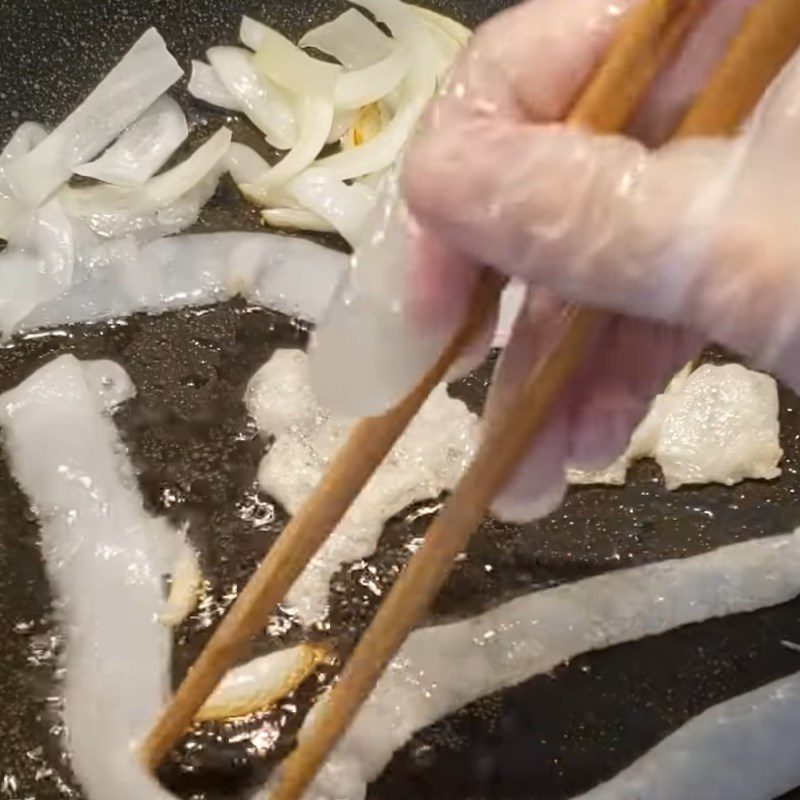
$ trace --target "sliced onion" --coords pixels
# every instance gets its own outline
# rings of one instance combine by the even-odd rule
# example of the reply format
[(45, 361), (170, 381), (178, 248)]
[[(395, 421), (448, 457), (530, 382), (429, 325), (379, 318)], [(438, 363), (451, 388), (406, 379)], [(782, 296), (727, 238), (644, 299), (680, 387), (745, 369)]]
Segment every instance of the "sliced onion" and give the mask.
[(198, 722), (230, 719), (265, 710), (272, 706), (299, 687), (321, 664), (331, 661), (331, 651), (322, 645), (302, 644), (285, 650), (277, 651), (230, 670), (208, 698), (195, 717)]
[(375, 63), (389, 56), (393, 49), (392, 41), (372, 22), (356, 9), (350, 9), (335, 19), (311, 30), (302, 37), (299, 43), (304, 48), (312, 47), (334, 58), (349, 70), (358, 70)]
[(264, 209), (261, 213), (264, 223), (275, 228), (289, 230), (336, 233), (336, 229), (328, 221), (306, 209), (293, 207), (278, 207)]
[(297, 95), (332, 93), (336, 82), (342, 71), (341, 67), (312, 58), (280, 33), (265, 25), (260, 26), (260, 43), (255, 55), (255, 66), (260, 76), (273, 81), (287, 90)]
[(223, 126), (186, 160), (170, 170), (151, 179), (140, 187), (120, 187), (109, 185), (100, 185), (76, 189), (68, 188), (62, 194), (66, 209), (72, 214), (87, 221), (95, 232), (107, 236), (117, 236), (133, 232), (145, 235), (177, 231), (194, 221), (200, 208), (213, 193), (223, 160), (228, 150), (231, 138), (231, 131)]
[(171, 575), (170, 591), (163, 610), (159, 615), (159, 621), (169, 627), (175, 627), (181, 624), (195, 609), (199, 600), (203, 579), (197, 554), (185, 538), (185, 532), (180, 538), (180, 542)]
[(199, 60), (192, 60), (192, 69), (187, 88), (190, 94), (196, 98), (213, 105), (235, 112), (241, 112), (242, 110), (238, 102), (225, 87), (213, 67)]
[[(376, 778), (394, 753), (418, 731), (478, 699), (547, 672), (582, 654), (655, 635), (704, 620), (781, 604), (797, 596), (800, 585), (800, 538), (797, 533), (735, 544), (702, 555), (613, 572), (519, 597), (474, 618), (415, 631), (401, 648), (307, 794), (316, 798), (364, 797), (367, 783)], [(729, 800), (730, 793), (699, 794), (670, 788), (647, 792), (642, 784), (623, 783), (588, 795), (584, 800), (635, 798), (708, 798)], [(691, 786), (704, 786), (731, 768), (728, 764), (705, 762)], [(796, 735), (785, 735), (791, 758), (783, 763), (797, 776)], [(756, 719), (750, 729), (755, 741), (763, 739), (765, 752), (773, 745)], [(316, 707), (300, 731), (301, 740), (313, 731)], [(687, 759), (681, 756), (675, 762), (675, 779), (686, 773)], [(794, 699), (788, 716), (798, 714)], [(643, 779), (658, 774), (642, 770)], [(740, 760), (751, 770), (749, 758)], [(699, 749), (699, 738), (690, 749)]]
[(250, 302), (313, 322), (321, 318), (347, 266), (345, 255), (300, 238), (255, 232), (229, 232), (214, 234), (191, 234), (160, 239), (141, 246), (130, 238), (100, 244), (96, 251), (84, 257), (80, 277), (68, 290), (52, 301), (40, 304), (18, 327), (23, 330), (126, 316), (137, 312), (158, 313), (169, 310), (224, 301), (240, 293)]
[(332, 176), (324, 170), (311, 168), (287, 183), (286, 189), (301, 205), (328, 222), (353, 246), (358, 242), (364, 223), (375, 204), (375, 193), (365, 186), (357, 184), (350, 186)]
[(121, 186), (140, 186), (157, 172), (188, 136), (188, 128), (184, 114), (179, 105), (169, 96), (163, 95), (96, 160), (75, 168), (74, 173)]
[(277, 149), (290, 149), (297, 141), (297, 127), (292, 104), (286, 92), (274, 83), (259, 76), (253, 66), (253, 56), (246, 49), (235, 47), (212, 47), (207, 52), (208, 60), (224, 86), (250, 120), (264, 133), (268, 142)]
[(110, 408), (133, 394), (133, 385), (122, 368), (111, 362), (92, 362), (89, 370), (70, 354), (52, 360), (0, 399), (0, 417), (11, 471), (38, 514), (45, 567), (61, 612), (65, 638), (64, 721), (67, 727), (72, 769), (86, 797), (122, 800), (168, 800), (172, 797), (140, 763), (135, 745), (153, 723), (168, 694), (171, 636), (156, 620), (162, 604), (163, 544), (175, 535), (166, 521), (147, 514), (127, 452), (109, 416)]
[(379, 100), (395, 89), (405, 77), (411, 65), (408, 50), (404, 48), (396, 48), (390, 55), (380, 61), (358, 70), (343, 73), (338, 79), (334, 88), (334, 103), (337, 108), (356, 109)]
[(78, 108), (74, 111), (43, 141), (29, 153), (10, 164), (6, 170), (6, 177), (13, 191), (30, 206), (37, 206), (69, 178), (75, 167), (93, 158), (135, 120), (182, 75), (182, 70), (168, 51), (163, 40), (156, 30), (151, 27), (135, 44)]
[(428, 68), (413, 68), (403, 83), (403, 99), (400, 107), (389, 123), (372, 139), (363, 145), (342, 151), (318, 160), (315, 165), (330, 171), (332, 175), (342, 180), (352, 179), (388, 168), (395, 162), (413, 132), (424, 109), (434, 92), (436, 78), (434, 72)]
[(399, 105), (393, 118), (376, 137), (364, 145), (343, 151), (319, 160), (315, 165), (330, 170), (335, 177), (345, 181), (388, 168), (398, 157), (414, 129), (425, 107), (435, 91), (437, 79), (434, 48), (422, 21), (404, 4), (398, 0), (358, 0), (357, 5), (363, 6), (389, 27), (401, 46), (408, 48), (413, 67), (402, 83)]
[(330, 131), (326, 143), (331, 144), (340, 141), (342, 137), (346, 135), (348, 131), (352, 127), (357, 116), (357, 111), (350, 109), (340, 109), (335, 110)]
[(258, 190), (250, 187), (257, 186), (266, 181), (266, 177), (272, 168), (262, 156), (249, 146), (234, 142), (230, 146), (225, 158), (225, 166), (234, 181), (245, 196), (255, 202), (260, 202)]
[(386, 125), (388, 121), (388, 115), (382, 103), (373, 103), (360, 109), (352, 125), (341, 140), (341, 147), (345, 149), (362, 146), (376, 137)]

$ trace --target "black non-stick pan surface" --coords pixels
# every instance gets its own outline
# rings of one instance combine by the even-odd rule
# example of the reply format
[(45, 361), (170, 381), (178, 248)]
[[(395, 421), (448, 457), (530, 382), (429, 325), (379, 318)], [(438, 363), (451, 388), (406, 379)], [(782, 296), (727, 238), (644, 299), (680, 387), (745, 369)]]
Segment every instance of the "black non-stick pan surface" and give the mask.
[[(582, 657), (546, 675), (482, 700), (424, 731), (399, 752), (369, 792), (373, 800), (562, 800), (607, 779), (699, 711), (800, 668), (800, 655), (781, 642), (800, 642), (800, 600), (770, 610), (718, 620)], [(217, 620), (282, 527), (287, 515), (256, 488), (255, 471), (264, 448), (241, 402), (245, 383), (277, 347), (303, 347), (308, 331), (280, 315), (234, 302), (210, 308), (44, 332), (0, 346), (0, 392), (9, 389), (57, 353), (72, 352), (83, 358), (114, 357), (130, 372), (139, 393), (116, 417), (137, 467), (148, 507), (177, 521), (188, 520), (210, 584), (209, 600), (177, 633), (173, 678), (179, 680)], [(704, 552), (727, 543), (788, 531), (800, 523), (795, 491), (800, 454), (800, 411), (796, 397), (783, 391), (782, 437), (786, 455), (783, 477), (773, 482), (666, 492), (652, 463), (639, 464), (625, 489), (577, 489), (553, 518), (521, 528), (486, 522), (436, 604), (431, 622), (471, 614), (522, 593), (618, 568)], [(234, 43), (239, 15), (249, 13), (294, 36), (344, 9), (336, 0), (135, 1), (0, 0), (0, 143), (25, 119), (53, 125), (78, 103), (147, 26), (156, 25), (183, 66), (214, 43)], [(59, 746), (58, 679), (60, 645), (37, 543), (37, 528), (27, 501), (0, 460), (0, 798), (51, 800), (82, 796)], [(161, 774), (168, 786), (185, 798), (238, 797), (260, 782), (290, 746), (292, 733), (319, 686), (307, 686), (279, 710), (233, 726), (200, 728), (185, 742)], [(422, 504), (390, 521), (378, 554), (365, 564), (343, 568), (335, 582), (331, 623), (320, 634), (333, 639), (344, 653), (379, 601), (367, 584), (386, 587), (409, 552), (403, 545), (422, 532), (437, 504)], [(225, 181), (197, 227), (204, 229), (255, 228), (258, 220)], [(473, 26), (506, 4), (501, 0), (435, 0), (429, 3)], [(194, 147), (222, 118), (188, 99), (182, 84), (173, 91), (190, 113)], [(259, 654), (297, 640), (301, 632), (280, 614), (253, 650)], [(477, 409), (485, 393), (489, 365), (452, 389)], [(236, 138), (258, 143), (246, 124), (233, 123)]]

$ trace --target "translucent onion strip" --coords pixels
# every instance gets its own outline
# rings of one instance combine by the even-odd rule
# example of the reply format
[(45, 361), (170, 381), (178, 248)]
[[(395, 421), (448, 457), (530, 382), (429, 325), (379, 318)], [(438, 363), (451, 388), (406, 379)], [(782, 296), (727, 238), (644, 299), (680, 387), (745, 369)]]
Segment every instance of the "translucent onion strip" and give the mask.
[(160, 98), (135, 122), (96, 160), (75, 168), (75, 173), (108, 183), (123, 186), (140, 186), (158, 171), (188, 136), (188, 128), (184, 114), (177, 102), (165, 95)]
[[(116, 236), (150, 227), (159, 227), (158, 213), (178, 200), (210, 178), (214, 182), (209, 191), (204, 189), (196, 205), (196, 211), (211, 195), (231, 140), (231, 131), (224, 127), (219, 129), (190, 156), (172, 169), (153, 178), (140, 187), (121, 187), (109, 185), (100, 185), (76, 189), (68, 188), (61, 195), (69, 212), (87, 221), (96, 232), (102, 235)], [(193, 219), (179, 221), (184, 225)], [(154, 219), (145, 219), (149, 215), (156, 215)]]
[(286, 189), (301, 205), (331, 224), (351, 246), (356, 246), (367, 218), (375, 203), (375, 193), (367, 187), (358, 184), (348, 185), (332, 176), (326, 170), (310, 168), (287, 184)]
[(170, 627), (175, 627), (181, 624), (196, 608), (199, 600), (203, 581), (203, 576), (200, 568), (199, 559), (196, 552), (186, 540), (185, 531), (180, 540), (174, 566), (171, 571), (170, 590), (163, 610), (159, 615), (160, 623)]
[(350, 9), (331, 21), (319, 26), (307, 32), (300, 40), (300, 47), (313, 48), (334, 58), (349, 70), (358, 70), (375, 63), (389, 56), (393, 49), (392, 41), (372, 22), (356, 9)]
[(37, 206), (69, 178), (75, 167), (93, 158), (161, 96), (182, 75), (182, 70), (168, 51), (162, 37), (152, 28), (143, 34), (123, 58), (80, 105), (42, 142), (29, 153), (7, 166), (6, 176), (13, 191), (30, 206)]
[(192, 60), (192, 69), (187, 88), (190, 94), (196, 98), (208, 103), (230, 111), (241, 112), (242, 110), (238, 102), (225, 87), (213, 67), (199, 60)]
[(268, 142), (277, 149), (289, 149), (297, 142), (297, 128), (292, 104), (286, 92), (272, 82), (264, 79), (257, 74), (254, 68), (252, 54), (243, 48), (222, 46), (210, 48), (207, 52), (207, 58), (226, 90), (236, 101), (238, 106), (265, 135)]
[[(697, 556), (614, 572), (526, 595), (471, 619), (416, 631), (411, 635), (380, 680), (345, 737), (321, 771), (308, 797), (320, 800), (363, 797), (367, 784), (378, 776), (395, 751), (420, 730), (481, 697), (545, 673), (581, 654), (660, 634), (684, 625), (784, 603), (800, 593), (800, 535), (795, 533), (736, 544)], [(732, 769), (731, 762), (713, 760), (714, 746), (696, 774), (704, 791), (641, 791), (647, 783), (612, 786), (607, 793), (589, 794), (586, 800), (636, 798), (700, 798), (704, 800), (765, 800), (773, 795), (759, 793), (727, 794), (704, 790), (715, 781), (729, 789), (724, 774)], [(754, 754), (778, 743), (758, 722), (793, 719), (791, 731), (781, 722), (774, 733), (783, 734), (783, 747), (792, 749), (793, 766), (796, 770), (798, 710), (791, 699), (792, 708), (784, 707), (785, 715), (770, 717), (756, 713), (747, 728), (751, 746), (760, 735), (764, 744)], [(784, 753), (774, 760), (765, 751), (761, 780), (777, 766), (787, 775)], [(673, 761), (676, 784), (662, 783), (662, 787), (676, 786), (689, 761), (685, 758)], [(314, 725), (313, 711), (301, 731), (301, 738)], [(700, 737), (695, 738), (692, 759), (700, 748)], [(654, 772), (640, 770), (645, 779)], [(742, 760), (752, 770), (750, 757)]]
[(125, 448), (109, 415), (115, 406), (133, 394), (133, 386), (122, 368), (111, 362), (81, 362), (67, 354), (50, 362), (0, 398), (0, 420), (11, 471), (38, 514), (45, 567), (62, 615), (66, 640), (64, 698), (64, 713), (71, 766), (87, 798), (125, 800), (167, 800), (172, 797), (142, 766), (132, 745), (147, 732), (168, 695), (171, 636), (156, 619), (162, 605), (163, 545), (175, 535), (167, 523), (146, 513)]
[(275, 652), (253, 660), (229, 671), (201, 708), (195, 718), (197, 722), (217, 720), (221, 721), (265, 710), (285, 697), (300, 686), (321, 664), (331, 661), (331, 651), (322, 645), (302, 644), (292, 648)]
[(335, 233), (336, 229), (331, 223), (314, 213), (305, 209), (290, 207), (265, 208), (261, 213), (264, 223), (272, 227), (288, 230)]
[(410, 68), (411, 60), (407, 49), (398, 47), (388, 57), (356, 71), (345, 72), (339, 77), (334, 88), (334, 103), (337, 108), (346, 109), (356, 109), (379, 100), (394, 90), (401, 82)]

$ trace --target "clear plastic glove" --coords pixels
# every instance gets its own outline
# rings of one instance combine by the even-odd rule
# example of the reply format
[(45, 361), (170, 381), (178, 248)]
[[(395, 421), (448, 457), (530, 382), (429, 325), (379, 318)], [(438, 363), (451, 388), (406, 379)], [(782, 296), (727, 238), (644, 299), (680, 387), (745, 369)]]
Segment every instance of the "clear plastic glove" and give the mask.
[[(419, 341), (459, 319), (472, 291), (478, 264), (486, 263), (533, 286), (498, 369), (486, 414), (504, 414), (509, 398), (558, 331), (563, 301), (607, 307), (624, 316), (609, 317), (579, 375), (574, 379), (524, 463), (494, 506), (496, 514), (519, 520), (545, 514), (559, 503), (565, 488), (565, 464), (598, 469), (618, 457), (653, 396), (707, 338), (740, 351), (800, 389), (800, 241), (793, 224), (800, 174), (800, 59), (787, 68), (738, 140), (685, 141), (652, 152), (631, 138), (593, 136), (558, 125), (607, 48), (623, 11), (634, 3), (603, 0), (533, 0), (496, 17), (480, 29), (455, 70), (447, 91), (434, 105), (405, 162), (405, 191), (415, 221), (410, 227), (407, 269), (397, 313), (405, 322), (403, 346), (420, 356)], [(751, 1), (718, 0), (674, 67), (659, 81), (633, 127), (639, 137), (657, 144), (671, 131), (721, 55)]]

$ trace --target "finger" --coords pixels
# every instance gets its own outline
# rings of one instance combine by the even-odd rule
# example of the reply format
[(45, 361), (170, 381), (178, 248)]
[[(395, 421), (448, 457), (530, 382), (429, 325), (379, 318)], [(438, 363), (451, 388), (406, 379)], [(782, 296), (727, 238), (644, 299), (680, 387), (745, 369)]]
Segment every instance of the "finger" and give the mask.
[[(545, 516), (559, 505), (566, 489), (565, 468), (569, 452), (569, 427), (570, 411), (566, 404), (561, 403), (554, 410), (536, 438), (535, 446), (530, 449), (508, 483), (493, 501), (491, 510), (497, 517), (506, 521), (521, 522)], [(534, 364), (543, 356), (563, 329), (564, 304), (547, 292), (537, 290), (532, 292), (516, 323), (507, 346), (497, 366), (485, 411), (485, 430), (508, 416), (524, 382)]]
[(617, 316), (609, 319), (587, 360), (574, 392), (569, 464), (583, 470), (601, 470), (618, 459), (627, 448), (631, 435), (647, 413), (655, 395), (661, 392), (676, 372), (700, 350), (702, 342), (698, 336), (688, 331), (634, 318)]

